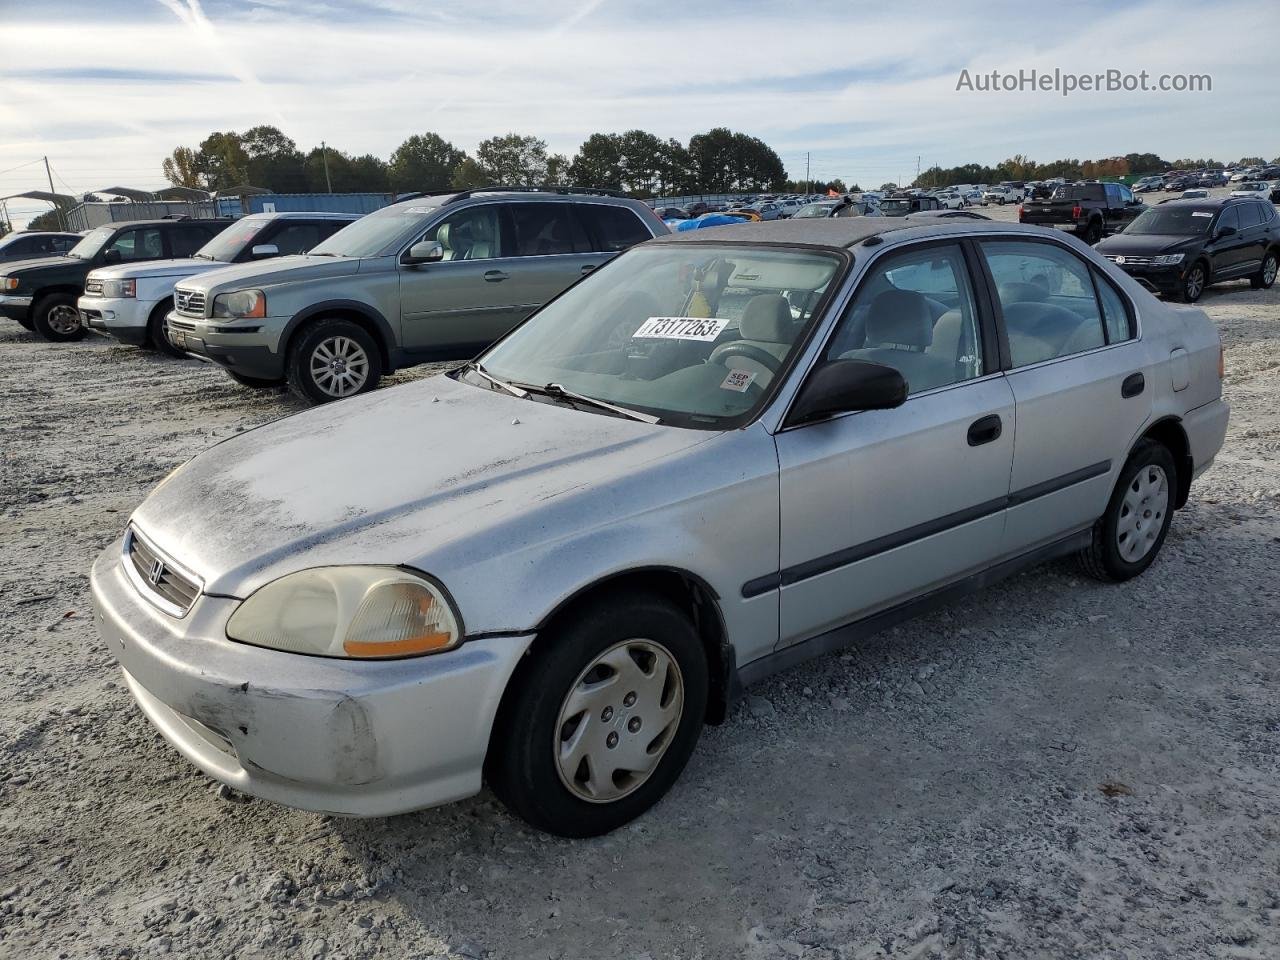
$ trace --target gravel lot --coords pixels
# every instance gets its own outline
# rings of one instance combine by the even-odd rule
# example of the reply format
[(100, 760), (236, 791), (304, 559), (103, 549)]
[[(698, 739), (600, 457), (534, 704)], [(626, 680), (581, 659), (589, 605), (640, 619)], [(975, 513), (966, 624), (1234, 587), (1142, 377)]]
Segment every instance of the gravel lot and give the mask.
[(1224, 334), (1233, 417), (1225, 450), (1175, 521), (1159, 562), (1141, 579), (1116, 588), (1081, 579), (1067, 563), (1037, 569), (942, 612), (757, 686), (724, 726), (707, 730), (684, 778), (655, 812), (598, 841), (567, 842), (531, 833), (485, 793), (468, 802), (395, 819), (357, 822), (299, 813), (220, 790), (166, 745), (133, 705), (93, 627), (86, 587), (89, 566), (151, 487), (173, 467), (217, 439), (298, 409), (285, 394), (249, 392), (196, 361), (174, 361), (95, 337), (77, 345), (48, 345), (0, 319), (0, 957), (227, 957), (708, 958), (1273, 958), (1280, 955), (1280, 825), (1280, 593), (1280, 287), (1263, 293), (1236, 282), (1207, 292), (1202, 303)]

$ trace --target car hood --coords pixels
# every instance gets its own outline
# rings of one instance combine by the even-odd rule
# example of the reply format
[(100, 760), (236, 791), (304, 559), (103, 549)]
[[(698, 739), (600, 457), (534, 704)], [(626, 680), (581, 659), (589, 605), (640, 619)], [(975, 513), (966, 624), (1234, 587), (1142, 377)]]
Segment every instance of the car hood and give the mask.
[(198, 258), (147, 261), (139, 263), (108, 266), (93, 270), (91, 276), (96, 279), (123, 279), (149, 277), (187, 276), (227, 267), (228, 263)]
[(12, 277), (20, 273), (24, 274), (64, 268), (69, 266), (76, 267), (85, 265), (85, 261), (76, 258), (63, 256), (54, 256), (7, 262), (0, 264), (0, 274)]
[(199, 279), (183, 285), (187, 289), (223, 292), (259, 286), (266, 287), (277, 283), (351, 275), (359, 272), (362, 261), (357, 258), (295, 256), (284, 256), (244, 264), (226, 265), (202, 275)]
[(437, 376), (287, 417), (215, 445), (167, 477), (135, 512), (131, 521), (163, 552), (200, 575), (207, 593), (241, 597), (287, 573), (319, 565), (351, 563), (408, 564), (447, 578), (433, 558), (476, 542), (486, 530), (504, 529), (492, 538), (497, 550), (515, 549), (536, 537), (554, 538), (568, 533), (538, 514), (562, 509), (556, 498), (580, 495), (611, 479), (626, 476), (721, 436), (717, 433), (652, 425), (512, 396)]
[(1198, 247), (1203, 244), (1205, 237), (1198, 236), (1146, 234), (1138, 235), (1128, 235), (1121, 233), (1104, 239), (1094, 247), (1100, 253), (1107, 256), (1124, 255), (1152, 256), (1167, 253), (1183, 251)]

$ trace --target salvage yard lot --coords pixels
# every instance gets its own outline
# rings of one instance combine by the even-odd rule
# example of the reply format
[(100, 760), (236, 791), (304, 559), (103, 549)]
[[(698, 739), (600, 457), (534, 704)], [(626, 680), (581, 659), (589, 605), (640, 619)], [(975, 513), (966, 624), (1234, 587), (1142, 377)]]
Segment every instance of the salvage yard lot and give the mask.
[[(133, 704), (93, 626), (86, 579), (93, 557), (119, 534), (130, 511), (169, 470), (218, 440), (302, 408), (283, 391), (249, 392), (215, 369), (94, 338), (72, 345), (47, 344), (0, 320), (0, 957), (225, 957), (756, 958), (983, 957), (1268, 958), (1280, 955), (1280, 585), (1280, 289), (1251, 291), (1246, 281), (1209, 289), (1200, 303), (1222, 330), (1233, 415), (1225, 449), (1175, 520), (1162, 554), (1148, 574), (1117, 587), (1094, 583), (1063, 562), (1034, 570), (940, 612), (756, 686), (723, 726), (707, 729), (686, 773), (665, 801), (632, 825), (602, 839), (569, 842), (533, 833), (489, 796), (392, 820), (351, 821), (299, 813), (219, 789), (161, 740)], [(434, 372), (420, 367), (394, 376), (384, 390)], [(984, 209), (992, 218), (1016, 219), (1016, 207)]]

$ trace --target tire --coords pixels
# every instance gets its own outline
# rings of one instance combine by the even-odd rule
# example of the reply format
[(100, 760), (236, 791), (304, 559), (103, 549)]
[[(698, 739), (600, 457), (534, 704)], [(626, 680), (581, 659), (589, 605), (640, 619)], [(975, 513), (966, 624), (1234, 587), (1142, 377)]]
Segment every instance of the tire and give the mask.
[(1188, 270), (1182, 281), (1182, 285), (1179, 294), (1181, 301), (1188, 303), (1194, 303), (1199, 299), (1208, 283), (1208, 276), (1205, 264), (1201, 261), (1197, 261)]
[[(604, 835), (643, 814), (669, 790), (686, 765), (701, 732), (707, 703), (708, 667), (702, 644), (691, 622), (669, 602), (654, 595), (615, 592), (568, 614), (551, 628), (509, 686), (495, 722), (486, 765), (491, 788), (508, 808), (538, 829), (561, 836), (577, 838)], [(637, 762), (653, 761), (640, 773), (607, 766), (630, 755)], [(582, 692), (594, 675), (600, 690), (592, 695)], [(648, 669), (664, 678), (646, 680)], [(624, 682), (602, 685), (611, 676)], [(580, 743), (581, 751), (566, 745)]]
[(166, 329), (166, 317), (173, 305), (172, 299), (161, 302), (154, 308), (148, 320), (147, 337), (150, 346), (164, 355), (176, 358), (182, 358), (186, 356), (185, 352), (175, 347), (169, 339)]
[(1263, 261), (1257, 274), (1250, 278), (1251, 288), (1256, 289), (1270, 289), (1276, 281), (1278, 265), (1278, 256), (1276, 251), (1270, 250), (1264, 256)]
[(1153, 440), (1143, 439), (1136, 447), (1123, 468), (1104, 514), (1094, 525), (1091, 544), (1078, 555), (1080, 566), (1091, 576), (1102, 581), (1122, 582), (1142, 574), (1154, 561), (1162, 546), (1171, 523), (1177, 486), (1177, 470), (1173, 456), (1165, 446)]
[(250, 377), (231, 370), (224, 371), (237, 383), (243, 386), (256, 389), (266, 389), (279, 387), (283, 385), (283, 381), (263, 378)]
[(1092, 246), (1097, 243), (1102, 239), (1104, 231), (1102, 222), (1099, 220), (1092, 220), (1086, 228), (1083, 238), (1084, 242)]
[(52, 342), (69, 342), (81, 340), (86, 336), (87, 331), (80, 318), (76, 305), (76, 296), (72, 294), (58, 293), (44, 296), (34, 304), (31, 313), (34, 331), (46, 340)]
[(34, 322), (30, 315), (30, 311), (28, 311), (28, 315), (24, 317), (15, 320), (16, 322), (25, 329), (29, 331), (34, 331)]
[(286, 378), (291, 389), (298, 397), (311, 404), (325, 403), (364, 393), (376, 387), (382, 376), (382, 362), (378, 345), (368, 331), (351, 321), (339, 318), (320, 319), (304, 328), (290, 344), (286, 366)]

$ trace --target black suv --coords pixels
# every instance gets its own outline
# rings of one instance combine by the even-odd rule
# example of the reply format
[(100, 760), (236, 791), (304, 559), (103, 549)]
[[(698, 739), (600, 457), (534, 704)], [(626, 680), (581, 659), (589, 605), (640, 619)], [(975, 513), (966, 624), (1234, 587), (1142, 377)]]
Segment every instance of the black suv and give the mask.
[(1275, 282), (1280, 251), (1280, 216), (1273, 205), (1260, 198), (1175, 199), (1146, 210), (1123, 231), (1096, 244), (1095, 249), (1152, 291), (1194, 303), (1209, 284), (1232, 279), (1249, 279), (1253, 288), (1270, 288)]
[(0, 313), (53, 342), (79, 340), (87, 334), (76, 305), (88, 274), (93, 268), (123, 263), (188, 257), (232, 223), (230, 219), (187, 219), (183, 218), (113, 223), (92, 230), (64, 255), (18, 261), (0, 266)]

